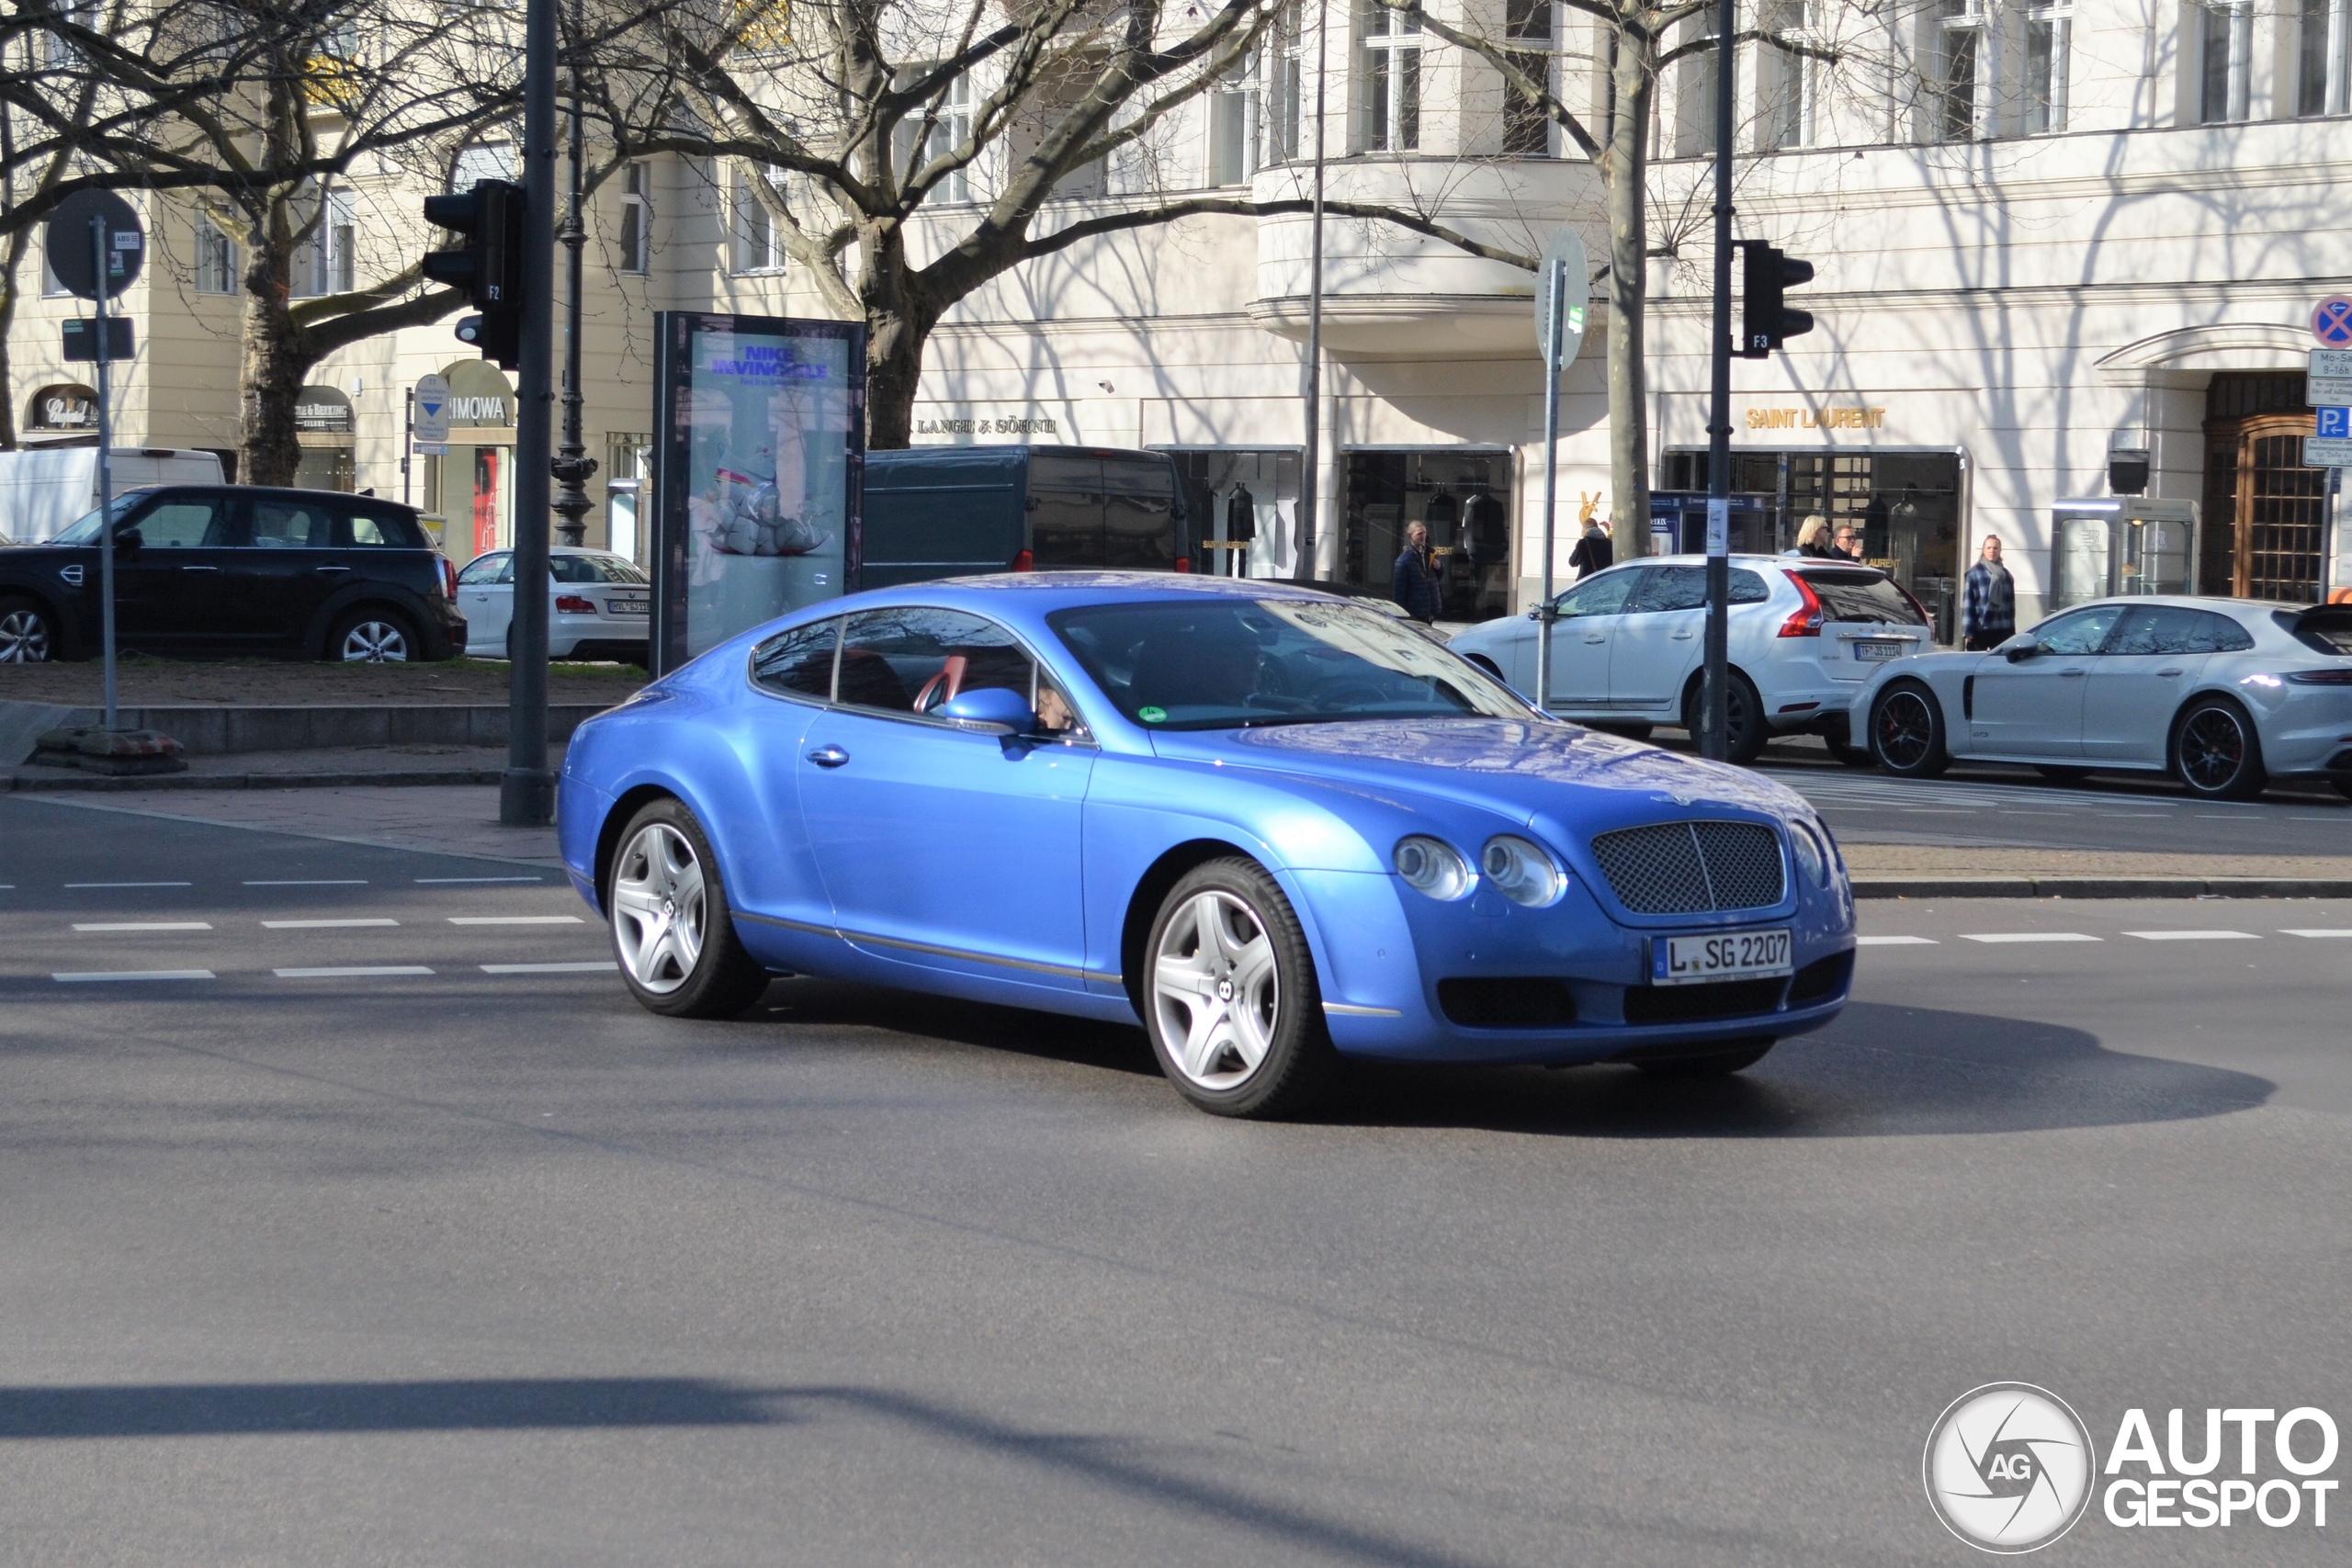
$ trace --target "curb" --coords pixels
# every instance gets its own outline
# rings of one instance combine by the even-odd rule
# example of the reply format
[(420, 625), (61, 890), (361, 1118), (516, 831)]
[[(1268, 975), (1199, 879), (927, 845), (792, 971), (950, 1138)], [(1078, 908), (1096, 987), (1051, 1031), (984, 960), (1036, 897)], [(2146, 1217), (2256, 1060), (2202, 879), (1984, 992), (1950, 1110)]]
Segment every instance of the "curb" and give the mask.
[(2140, 876), (1925, 876), (1857, 877), (1850, 882), (1857, 899), (1984, 898), (2176, 898), (2207, 897), (2278, 898), (2352, 898), (2352, 880), (2315, 878)]
[(189, 773), (114, 776), (71, 773), (51, 777), (17, 773), (0, 774), (0, 793), (114, 792), (130, 790), (255, 790), (369, 786), (379, 787), (499, 784), (503, 769), (467, 769), (239, 773)]

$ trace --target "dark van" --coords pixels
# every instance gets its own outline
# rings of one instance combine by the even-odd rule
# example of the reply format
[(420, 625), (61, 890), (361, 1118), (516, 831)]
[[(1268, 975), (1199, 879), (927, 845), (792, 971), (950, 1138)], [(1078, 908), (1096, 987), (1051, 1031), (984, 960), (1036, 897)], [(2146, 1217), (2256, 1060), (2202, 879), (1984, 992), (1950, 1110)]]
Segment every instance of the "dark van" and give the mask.
[(865, 460), (862, 586), (870, 589), (942, 578), (1008, 570), (1092, 569), (1192, 570), (1175, 467), (1169, 455), (1136, 450), (1008, 445), (923, 447), (870, 452)]

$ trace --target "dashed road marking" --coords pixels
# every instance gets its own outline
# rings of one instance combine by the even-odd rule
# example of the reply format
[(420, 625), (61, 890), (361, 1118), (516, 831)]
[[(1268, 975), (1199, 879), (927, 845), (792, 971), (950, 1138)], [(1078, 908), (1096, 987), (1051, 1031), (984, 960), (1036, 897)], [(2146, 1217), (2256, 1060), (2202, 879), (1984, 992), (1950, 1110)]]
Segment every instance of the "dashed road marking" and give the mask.
[(2222, 940), (2261, 940), (2256, 934), (2227, 930), (2201, 930), (2177, 931), (2128, 931), (2121, 934), (2151, 942)]
[(295, 879), (291, 880), (245, 880), (241, 885), (249, 887), (343, 886), (368, 886), (368, 879)]
[(1872, 935), (1857, 937), (1857, 943), (1860, 946), (1886, 946), (1937, 945), (1936, 940), (1912, 935)]
[(421, 965), (383, 965), (379, 966), (339, 966), (277, 968), (271, 972), (277, 977), (294, 979), (361, 977), (413, 976), (430, 976), (435, 973), (431, 967)]
[(521, 883), (531, 884), (541, 884), (546, 880), (539, 876), (483, 876), (480, 877), (440, 877), (413, 879), (417, 885), (469, 885)]
[(329, 919), (264, 920), (259, 923), (266, 929), (279, 930), (373, 928), (396, 927), (401, 922), (391, 918), (350, 918), (346, 919)]
[(212, 971), (202, 969), (182, 969), (125, 972), (74, 972), (52, 973), (52, 981), (62, 983), (87, 983), (189, 980), (210, 980), (216, 978)]
[(69, 890), (88, 890), (192, 887), (193, 883), (186, 881), (129, 881), (125, 882), (105, 882), (68, 883), (62, 886)]
[(447, 917), (450, 924), (463, 926), (585, 924), (582, 918), (575, 915), (537, 915), (534, 916), (500, 916)]
[(2052, 942), (2098, 942), (2104, 940), (2097, 936), (2075, 932), (1997, 932), (1994, 933), (1962, 933), (1962, 940), (1991, 944)]
[(565, 963), (483, 964), (479, 966), (483, 973), (494, 975), (556, 974), (605, 972), (615, 971), (619, 967), (615, 960)]
[(2297, 928), (2282, 929), (2282, 933), (2308, 939), (2352, 939), (2352, 929)]
[(84, 932), (127, 932), (209, 931), (213, 929), (210, 923), (200, 921), (163, 921), (131, 922), (78, 922), (72, 927), (74, 931)]

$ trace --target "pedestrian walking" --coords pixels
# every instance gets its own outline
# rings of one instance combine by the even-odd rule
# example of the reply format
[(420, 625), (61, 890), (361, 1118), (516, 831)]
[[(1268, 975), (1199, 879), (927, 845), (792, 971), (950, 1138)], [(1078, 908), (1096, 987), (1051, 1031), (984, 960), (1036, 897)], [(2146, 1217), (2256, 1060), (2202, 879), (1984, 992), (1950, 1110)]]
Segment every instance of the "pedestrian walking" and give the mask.
[(1576, 570), (1579, 581), (1613, 565), (1613, 547), (1608, 524), (1588, 517), (1585, 529), (1568, 557), (1568, 565)]
[(1989, 535), (1984, 539), (1979, 561), (1971, 566), (1965, 577), (1962, 624), (1962, 647), (1969, 651), (1991, 650), (2016, 633), (2014, 579), (2003, 563), (2000, 537)]
[(1826, 517), (1818, 513), (1806, 516), (1801, 526), (1793, 553), (1801, 558), (1835, 558), (1838, 553), (1831, 545), (1829, 525)]
[(1430, 553), (1427, 527), (1418, 520), (1408, 526), (1406, 546), (1394, 563), (1392, 590), (1395, 600), (1412, 619), (1433, 625), (1443, 603), (1439, 570)]

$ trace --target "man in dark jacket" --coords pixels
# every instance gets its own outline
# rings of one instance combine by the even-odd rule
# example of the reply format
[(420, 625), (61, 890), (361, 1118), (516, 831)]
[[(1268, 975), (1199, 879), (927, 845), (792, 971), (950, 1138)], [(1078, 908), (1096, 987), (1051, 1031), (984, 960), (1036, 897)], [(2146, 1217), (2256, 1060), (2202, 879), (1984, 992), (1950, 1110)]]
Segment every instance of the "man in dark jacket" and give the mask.
[(1997, 536), (1987, 535), (1983, 542), (1979, 561), (1972, 566), (1965, 577), (1962, 630), (1963, 649), (1970, 651), (1992, 650), (2016, 634), (2015, 596), (2013, 578), (2002, 561), (2002, 543)]
[(1613, 546), (1604, 525), (1588, 517), (1584, 533), (1580, 536), (1568, 558), (1568, 565), (1577, 571), (1579, 581), (1613, 565)]
[(1427, 529), (1423, 524), (1416, 521), (1408, 526), (1406, 546), (1395, 561), (1393, 571), (1393, 595), (1409, 617), (1432, 625), (1442, 610), (1442, 595), (1438, 569), (1429, 551)]

